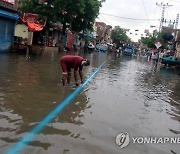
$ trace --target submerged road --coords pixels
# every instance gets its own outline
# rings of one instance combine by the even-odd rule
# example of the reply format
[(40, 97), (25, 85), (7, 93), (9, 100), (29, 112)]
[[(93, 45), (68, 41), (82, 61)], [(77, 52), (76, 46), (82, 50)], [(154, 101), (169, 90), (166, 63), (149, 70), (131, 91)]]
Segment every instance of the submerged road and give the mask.
[[(180, 137), (180, 77), (180, 71), (173, 69), (167, 69), (158, 65), (157, 67), (152, 63), (148, 62), (143, 58), (137, 57), (133, 58), (116, 55), (108, 55), (105, 53), (79, 53), (84, 57), (90, 59), (91, 65), (83, 70), (87, 78), (103, 61), (107, 61), (103, 68), (99, 70), (98, 74), (87, 84), (82, 92), (76, 96), (74, 100), (43, 129), (38, 133), (26, 147), (20, 153), (43, 154), (48, 154), (65, 153), (69, 154), (90, 153), (107, 153), (138, 154), (142, 153), (152, 154), (156, 153), (161, 154), (178, 153), (180, 150), (179, 144), (165, 143), (167, 144), (147, 144), (131, 143), (122, 149), (117, 146), (115, 142), (115, 138), (118, 133), (124, 132), (128, 132), (131, 137)], [(59, 57), (64, 54), (53, 53), (44, 55), (40, 57), (31, 57), (28, 59), (21, 55), (0, 55), (0, 116), (1, 120), (0, 127), (0, 153), (4, 153), (14, 145), (31, 130), (41, 122), (43, 118), (55, 108), (66, 97), (75, 90), (73, 83), (64, 87), (60, 84), (61, 71), (58, 62)]]

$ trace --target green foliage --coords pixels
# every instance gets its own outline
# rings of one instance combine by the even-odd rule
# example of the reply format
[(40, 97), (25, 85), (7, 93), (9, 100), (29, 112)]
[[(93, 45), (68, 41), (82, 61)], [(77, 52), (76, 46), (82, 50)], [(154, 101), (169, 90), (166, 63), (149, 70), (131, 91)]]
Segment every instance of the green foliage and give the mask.
[[(105, 0), (47, 0), (48, 4), (47, 5), (38, 3), (41, 0), (20, 0), (21, 6), (21, 11), (25, 12), (34, 13), (41, 15), (43, 15), (47, 17), (47, 24), (49, 25), (54, 22), (61, 22), (63, 25), (64, 30), (67, 27), (77, 32), (88, 30), (92, 30), (93, 28), (93, 24), (97, 16), (98, 16), (101, 5)], [(62, 14), (62, 10), (68, 11), (67, 12), (67, 14)], [(76, 17), (71, 16), (76, 14)], [(66, 22), (67, 23), (69, 24), (67, 26)]]
[(148, 37), (143, 37), (141, 38), (141, 42), (146, 45), (147, 45), (148, 48), (157, 48), (155, 46), (156, 38), (154, 37), (150, 36)]
[(130, 42), (130, 38), (126, 35), (126, 31), (122, 28), (118, 27), (120, 26), (115, 26), (115, 27), (112, 31), (112, 35), (111, 35), (113, 42), (117, 44), (117, 47), (121, 46), (122, 47), (124, 43), (126, 43)]
[(160, 33), (155, 37), (156, 36), (143, 37), (141, 38), (141, 42), (146, 45), (147, 45), (148, 48), (156, 48), (155, 43), (158, 39), (161, 43), (162, 45), (161, 49), (162, 48), (164, 49), (167, 48), (168, 43), (167, 42), (167, 41), (162, 38), (163, 34), (164, 33)]

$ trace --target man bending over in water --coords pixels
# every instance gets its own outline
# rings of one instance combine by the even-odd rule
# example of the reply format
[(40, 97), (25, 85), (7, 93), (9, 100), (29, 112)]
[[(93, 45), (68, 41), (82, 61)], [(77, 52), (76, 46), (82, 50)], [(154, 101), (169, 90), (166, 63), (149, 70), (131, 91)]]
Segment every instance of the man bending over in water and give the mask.
[(66, 55), (60, 58), (60, 63), (62, 70), (63, 74), (62, 77), (62, 81), (63, 85), (65, 85), (67, 80), (68, 85), (70, 83), (71, 75), (71, 69), (74, 69), (74, 74), (75, 84), (78, 86), (79, 85), (78, 80), (78, 75), (77, 75), (79, 71), (80, 80), (81, 78), (81, 83), (83, 83), (83, 74), (82, 72), (83, 66), (87, 66), (90, 65), (90, 61), (80, 56), (70, 55)]

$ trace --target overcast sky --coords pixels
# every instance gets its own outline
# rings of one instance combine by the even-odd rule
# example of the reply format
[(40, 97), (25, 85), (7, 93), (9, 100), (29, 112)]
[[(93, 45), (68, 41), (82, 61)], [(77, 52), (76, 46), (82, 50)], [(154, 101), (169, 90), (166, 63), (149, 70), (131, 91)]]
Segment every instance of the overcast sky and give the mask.
[[(137, 41), (139, 37), (140, 38), (142, 33), (144, 36), (144, 30), (148, 28), (151, 33), (155, 28), (150, 28), (150, 24), (152, 26), (156, 26), (156, 30), (157, 29), (159, 29), (161, 14), (162, 16), (162, 7), (156, 5), (156, 3), (161, 4), (161, 3), (166, 4), (172, 5), (173, 6), (166, 7), (164, 17), (167, 21), (171, 21), (176, 20), (177, 14), (180, 13), (180, 0), (106, 0), (103, 4), (102, 8), (100, 10), (100, 14), (97, 19), (96, 21), (104, 22), (105, 23), (114, 27), (119, 25), (121, 27), (130, 29), (130, 32), (127, 34), (133, 39), (131, 40)], [(178, 27), (179, 29), (180, 27), (180, 21)], [(128, 34), (131, 32), (133, 34)], [(139, 30), (140, 31), (135, 31), (135, 30)]]

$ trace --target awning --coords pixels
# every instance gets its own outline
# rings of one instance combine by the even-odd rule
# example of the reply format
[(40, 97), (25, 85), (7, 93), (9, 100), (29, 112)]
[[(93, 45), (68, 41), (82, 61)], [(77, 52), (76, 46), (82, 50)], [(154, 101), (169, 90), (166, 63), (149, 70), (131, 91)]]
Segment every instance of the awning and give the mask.
[[(30, 32), (39, 31), (43, 30), (44, 26), (45, 28), (46, 20), (43, 20), (43, 23), (41, 23), (38, 21), (39, 15), (37, 14), (28, 13), (24, 13), (23, 17), (20, 17), (21, 21), (27, 25)], [(44, 18), (46, 19), (45, 16)]]
[(43, 26), (32, 22), (30, 22), (28, 20), (27, 25), (30, 32), (39, 31), (43, 30)]
[(14, 20), (18, 20), (19, 16), (18, 15), (7, 11), (1, 10), (0, 11), (0, 16), (3, 17), (8, 18)]

